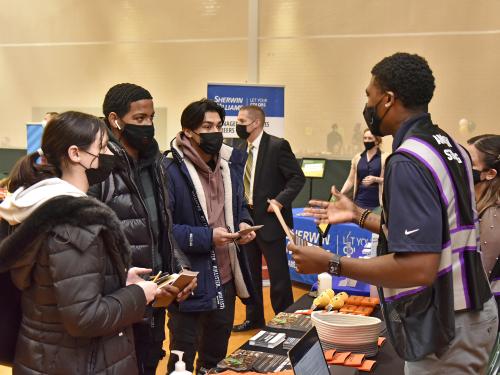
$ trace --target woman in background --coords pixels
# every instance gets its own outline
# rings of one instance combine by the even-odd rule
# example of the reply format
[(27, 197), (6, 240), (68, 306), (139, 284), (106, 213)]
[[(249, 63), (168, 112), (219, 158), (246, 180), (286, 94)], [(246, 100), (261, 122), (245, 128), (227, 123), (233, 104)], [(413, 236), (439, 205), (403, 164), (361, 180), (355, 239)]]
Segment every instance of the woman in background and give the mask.
[(382, 142), (382, 138), (377, 136), (372, 135), (369, 129), (365, 129), (363, 135), (363, 141), (365, 150), (360, 153), (356, 154), (352, 160), (350, 173), (341, 190), (341, 194), (345, 194), (353, 188), (353, 199), (354, 203), (363, 208), (372, 210), (381, 205), (381, 201), (385, 161), (389, 153), (381, 152), (380, 145)]
[(468, 150), (471, 156), (473, 168), (473, 175), (478, 214), (480, 223), (480, 239), (483, 263), (486, 272), (490, 280), (492, 292), (493, 292), (497, 301), (497, 306), (500, 301), (500, 263), (498, 259), (500, 255), (500, 179), (499, 175), (500, 165), (500, 135), (482, 135), (468, 139)]
[[(18, 333), (13, 368), (13, 374), (137, 374), (137, 369), (131, 324), (142, 319), (146, 305), (154, 299), (157, 289), (156, 284), (142, 279), (139, 275), (152, 270), (133, 268), (129, 269), (129, 248), (115, 214), (105, 205), (85, 195), (89, 186), (107, 178), (114, 165), (114, 157), (107, 147), (108, 138), (105, 124), (96, 117), (78, 112), (66, 112), (48, 122), (43, 135), (41, 151), (30, 154), (18, 161), (10, 175), (9, 194), (0, 206), (2, 233), (0, 247), (0, 272), (10, 271), (13, 283), (21, 292), (22, 322)], [(35, 162), (43, 154), (46, 162), (40, 166)]]

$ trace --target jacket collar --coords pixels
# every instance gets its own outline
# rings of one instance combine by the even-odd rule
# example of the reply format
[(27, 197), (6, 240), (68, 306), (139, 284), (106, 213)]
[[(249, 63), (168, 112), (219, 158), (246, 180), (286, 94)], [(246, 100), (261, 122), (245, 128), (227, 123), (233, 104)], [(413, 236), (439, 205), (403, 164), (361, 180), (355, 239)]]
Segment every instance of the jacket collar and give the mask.
[(399, 128), (394, 136), (392, 147), (393, 148), (393, 152), (401, 145), (404, 140), (406, 135), (411, 128), (416, 124), (421, 121), (425, 119), (425, 120), (430, 121), (430, 114), (426, 112), (411, 117), (401, 124), (400, 128)]
[(137, 166), (140, 168), (151, 165), (159, 158), (160, 154), (159, 145), (155, 139), (152, 140), (152, 145), (145, 153), (140, 155), (137, 161), (130, 157), (123, 146), (108, 127), (109, 147), (114, 154), (120, 157), (120, 159), (125, 159), (132, 165)]
[[(223, 143), (220, 150), (219, 155), (220, 158), (227, 161), (228, 162), (230, 162), (230, 160), (233, 156), (233, 148)], [(184, 154), (178, 142), (177, 138), (175, 138), (170, 142), (171, 150), (176, 152), (178, 152), (177, 153), (181, 160), (184, 160)]]

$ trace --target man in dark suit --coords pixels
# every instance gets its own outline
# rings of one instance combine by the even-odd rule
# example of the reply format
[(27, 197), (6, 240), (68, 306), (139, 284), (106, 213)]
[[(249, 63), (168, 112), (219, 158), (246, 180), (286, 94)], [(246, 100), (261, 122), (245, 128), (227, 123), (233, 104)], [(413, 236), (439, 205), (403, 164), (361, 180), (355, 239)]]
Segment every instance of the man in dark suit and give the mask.
[(262, 254), (265, 257), (270, 277), (272, 306), (275, 313), (283, 311), (293, 303), (293, 297), (285, 245), (285, 234), (268, 202), (268, 198), (280, 208), (283, 216), (288, 226), (293, 228), (292, 207), (292, 202), (301, 190), (305, 182), (305, 177), (287, 141), (264, 132), (265, 116), (264, 112), (259, 106), (245, 106), (240, 109), (237, 119), (237, 132), (239, 137), (247, 141), (244, 147), (248, 153), (248, 158), (245, 166), (244, 179), (245, 196), (248, 202), (255, 225), (265, 225), (262, 229), (256, 232), (257, 236), (255, 240), (244, 246), (249, 262), (254, 284), (258, 299), (256, 304), (246, 306), (246, 320), (241, 324), (233, 327), (233, 331), (240, 332), (263, 326), (265, 322), (262, 298)]

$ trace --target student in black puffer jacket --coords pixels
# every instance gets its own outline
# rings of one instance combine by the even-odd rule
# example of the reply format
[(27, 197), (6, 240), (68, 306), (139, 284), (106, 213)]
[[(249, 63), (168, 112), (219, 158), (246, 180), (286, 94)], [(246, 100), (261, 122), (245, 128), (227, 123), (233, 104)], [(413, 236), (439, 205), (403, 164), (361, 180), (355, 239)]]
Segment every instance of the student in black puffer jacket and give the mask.
[[(160, 271), (176, 274), (184, 268), (190, 268), (189, 262), (177, 245), (172, 233), (172, 221), (168, 205), (168, 196), (165, 179), (158, 166), (158, 160), (161, 156), (158, 145), (154, 137), (154, 106), (151, 94), (145, 88), (129, 83), (122, 83), (112, 87), (106, 95), (103, 104), (103, 110), (110, 140), (110, 148), (117, 158), (117, 165), (109, 177), (102, 183), (91, 187), (89, 194), (107, 204), (118, 216), (125, 234), (131, 245), (133, 266), (151, 268), (154, 274)], [(165, 338), (165, 308), (150, 308), (142, 322), (134, 325), (134, 331), (139, 370), (141, 374), (155, 375), (157, 364), (165, 354), (163, 350), (163, 342)], [(193, 283), (181, 293), (173, 287), (164, 293), (176, 294), (178, 301), (185, 300), (197, 283)]]

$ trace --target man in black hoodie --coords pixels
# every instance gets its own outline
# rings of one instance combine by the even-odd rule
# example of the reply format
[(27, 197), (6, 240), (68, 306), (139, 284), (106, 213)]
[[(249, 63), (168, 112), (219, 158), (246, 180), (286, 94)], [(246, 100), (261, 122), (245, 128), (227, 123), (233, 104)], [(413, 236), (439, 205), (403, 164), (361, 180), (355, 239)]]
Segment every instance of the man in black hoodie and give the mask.
[[(157, 162), (161, 154), (157, 142), (154, 138), (154, 108), (153, 99), (148, 90), (134, 84), (122, 83), (114, 86), (107, 92), (103, 104), (104, 120), (108, 126), (110, 139), (108, 146), (117, 158), (117, 167), (106, 181), (92, 187), (89, 193), (101, 200), (114, 210), (121, 222), (124, 231), (131, 246), (132, 265), (152, 269), (154, 275), (162, 270), (171, 273), (178, 272), (183, 268), (189, 268), (189, 262), (175, 242), (171, 232), (172, 222), (168, 206), (165, 181)], [(165, 308), (154, 308), (149, 312), (142, 323), (134, 325), (135, 344), (139, 370), (141, 374), (154, 374), (159, 361), (165, 355), (162, 346), (165, 335)], [(176, 287), (164, 290), (166, 294), (176, 295), (178, 301), (184, 300), (195, 286), (195, 282), (180, 293)]]

